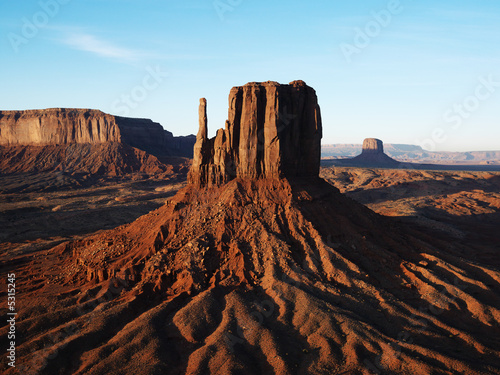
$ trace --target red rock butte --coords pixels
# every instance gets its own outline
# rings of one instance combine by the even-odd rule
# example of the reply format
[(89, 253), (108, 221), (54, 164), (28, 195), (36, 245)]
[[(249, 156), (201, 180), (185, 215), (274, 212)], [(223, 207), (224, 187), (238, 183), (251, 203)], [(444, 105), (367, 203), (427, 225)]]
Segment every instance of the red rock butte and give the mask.
[(381, 140), (374, 138), (365, 138), (363, 142), (362, 153), (365, 154), (377, 154), (384, 153), (383, 143)]
[(189, 182), (199, 185), (212, 184), (220, 185), (237, 177), (248, 178), (266, 178), (318, 176), (319, 172), (322, 130), (320, 110), (315, 91), (302, 81), (294, 81), (287, 85), (282, 85), (271, 81), (262, 83), (249, 83), (243, 86), (231, 88), (229, 99), (229, 112), (225, 129), (218, 129), (215, 138), (207, 139), (208, 123), (206, 111), (207, 105), (206, 99), (200, 99), (199, 116), (199, 129), (195, 146), (193, 164), (188, 178)]
[(377, 167), (396, 167), (400, 165), (400, 164), (397, 160), (393, 159), (386, 154), (384, 152), (383, 142), (379, 139), (373, 138), (366, 138), (363, 142), (362, 153), (355, 157), (350, 159), (342, 160), (342, 163), (346, 165), (356, 166)]

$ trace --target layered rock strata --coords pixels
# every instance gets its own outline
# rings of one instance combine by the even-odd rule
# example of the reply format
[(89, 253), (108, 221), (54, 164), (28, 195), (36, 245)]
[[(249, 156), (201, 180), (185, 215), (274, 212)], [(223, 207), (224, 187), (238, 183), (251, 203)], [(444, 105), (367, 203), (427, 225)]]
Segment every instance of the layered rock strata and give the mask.
[(191, 156), (194, 137), (175, 137), (159, 124), (147, 119), (135, 119), (109, 115), (98, 110), (82, 109), (53, 108), (42, 110), (10, 111), (0, 111), (0, 146), (40, 146), (74, 144), (94, 144), (112, 142), (121, 142), (155, 155)]

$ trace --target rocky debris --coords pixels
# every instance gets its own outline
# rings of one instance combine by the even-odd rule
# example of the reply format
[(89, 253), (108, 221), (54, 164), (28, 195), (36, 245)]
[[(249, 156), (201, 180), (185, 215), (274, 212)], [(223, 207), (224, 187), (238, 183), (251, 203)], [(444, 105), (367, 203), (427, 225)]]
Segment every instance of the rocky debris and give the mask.
[(53, 108), (42, 110), (10, 111), (0, 111), (0, 146), (40, 146), (74, 144), (94, 144), (110, 142), (121, 142), (157, 156), (191, 156), (195, 136), (181, 137), (175, 137), (159, 124), (147, 119), (137, 119), (114, 116), (102, 112), (98, 110), (84, 109)]
[(87, 177), (94, 176), (122, 176), (133, 173), (143, 173), (149, 175), (162, 175), (173, 172), (174, 166), (162, 162), (156, 157), (143, 151), (118, 142), (108, 142), (97, 144), (78, 144), (35, 146), (22, 146), (0, 147), (0, 173), (12, 174), (19, 173), (30, 173), (38, 174), (53, 171), (69, 175), (78, 175), (83, 174)]
[[(155, 374), (233, 374), (244, 368), (247, 374), (358, 374), (384, 371), (391, 374), (439, 373), (443, 368), (466, 374), (500, 374), (499, 328), (500, 304), (497, 288), (500, 272), (480, 263), (471, 249), (459, 243), (447, 242), (417, 228), (405, 227), (390, 218), (377, 215), (321, 180), (296, 184), (287, 179), (235, 179), (226, 184), (201, 188), (189, 183), (162, 207), (126, 225), (59, 246), (35, 258), (24, 256), (11, 264), (19, 280), (20, 299), (30, 304), (21, 306), (19, 313), (23, 333), (19, 362), (31, 367), (23, 373), (60, 374), (90, 373), (104, 375), (115, 369), (128, 373)], [(68, 325), (77, 326), (77, 330), (65, 335)], [(35, 359), (41, 357), (45, 361), (43, 369)], [(48, 335), (50, 340), (44, 347), (39, 345)]]
[(246, 178), (269, 178), (318, 176), (320, 160), (320, 143), (322, 135), (321, 115), (315, 91), (302, 81), (294, 81), (287, 85), (283, 85), (270, 81), (262, 83), (249, 83), (243, 86), (231, 88), (229, 99), (229, 111), (225, 129), (219, 129), (213, 139), (207, 139), (206, 99), (202, 99), (200, 105), (200, 127), (194, 152), (193, 165), (188, 178), (190, 182), (199, 185), (213, 184), (218, 185), (225, 183), (237, 177)]

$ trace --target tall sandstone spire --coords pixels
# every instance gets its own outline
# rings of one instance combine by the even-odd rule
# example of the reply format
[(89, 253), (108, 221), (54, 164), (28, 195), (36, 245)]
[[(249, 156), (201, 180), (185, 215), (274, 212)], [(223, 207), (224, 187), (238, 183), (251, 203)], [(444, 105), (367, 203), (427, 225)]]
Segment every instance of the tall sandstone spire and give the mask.
[(207, 139), (206, 99), (200, 99), (200, 126), (194, 150), (193, 164), (188, 177), (189, 182), (198, 185), (223, 184), (235, 178), (252, 178), (311, 177), (319, 176), (320, 146), (322, 134), (321, 115), (315, 91), (302, 81), (294, 81), (287, 85), (281, 85), (275, 82), (251, 83), (231, 89), (229, 97), (229, 111), (225, 129), (219, 129), (213, 139)]

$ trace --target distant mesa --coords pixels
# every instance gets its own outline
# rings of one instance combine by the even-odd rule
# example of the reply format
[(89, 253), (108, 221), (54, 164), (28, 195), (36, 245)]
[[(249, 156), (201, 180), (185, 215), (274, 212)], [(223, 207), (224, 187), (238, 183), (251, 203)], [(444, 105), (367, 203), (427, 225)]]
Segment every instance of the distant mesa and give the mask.
[[(380, 139), (374, 138), (365, 138), (361, 149), (361, 145), (323, 145), (323, 153), (326, 158), (322, 160), (322, 166), (328, 166), (370, 168), (389, 168), (408, 169), (431, 170), (468, 170), (475, 171), (479, 170), (488, 171), (496, 171), (500, 170), (499, 164), (500, 156), (500, 151), (482, 152), (431, 152), (423, 150), (420, 146), (397, 144), (390, 144), (385, 148), (383, 143)], [(362, 153), (354, 157), (347, 157), (359, 153), (360, 148)], [(421, 162), (422, 160), (429, 161), (425, 163)], [(389, 154), (385, 154), (385, 149)]]
[(176, 137), (159, 124), (147, 119), (128, 118), (110, 115), (97, 110), (87, 109), (53, 108), (41, 110), (9, 111), (0, 111), (0, 173), (35, 173), (60, 171), (79, 178), (87, 178), (91, 176), (121, 176), (136, 172), (148, 175), (166, 175), (187, 167), (183, 165), (191, 156), (196, 136)]
[(88, 109), (52, 108), (51, 109), (14, 111), (0, 111), (0, 146), (38, 146), (76, 144), (95, 144), (111, 142), (119, 142), (147, 152), (156, 156), (180, 156), (191, 157), (194, 140), (194, 136), (180, 137), (174, 137), (172, 133), (165, 130), (160, 124), (147, 119), (139, 119), (122, 117), (110, 115), (98, 110)]
[(383, 143), (381, 140), (374, 138), (367, 138), (363, 141), (363, 145), (362, 152), (364, 154), (383, 154), (384, 152)]
[(206, 112), (207, 103), (205, 99), (200, 100), (199, 114), (200, 118), (199, 130), (194, 150), (193, 164), (187, 180), (198, 185), (223, 184), (237, 177), (248, 178), (305, 177), (317, 177), (319, 173), (322, 130), (320, 109), (315, 91), (302, 81), (294, 81), (287, 85), (269, 81), (262, 83), (249, 83), (243, 86), (233, 88), (229, 95), (229, 112), (225, 129), (218, 129), (215, 138), (207, 139), (207, 130), (208, 122)]
[[(418, 163), (424, 163), (472, 166), (486, 165), (492, 168), (500, 166), (500, 151), (472, 151), (464, 152), (432, 151), (424, 150), (421, 146), (408, 144), (403, 144), (385, 143), (382, 150), (390, 157), (404, 164), (405, 163), (411, 162), (413, 167)], [(322, 144), (322, 153), (323, 163), (338, 163), (336, 162), (348, 158), (352, 158), (358, 155), (362, 152), (362, 144)], [(432, 168), (432, 166), (424, 166), (427, 167)]]
[(343, 165), (356, 166), (365, 167), (363, 166), (372, 167), (395, 167), (401, 164), (384, 153), (383, 143), (380, 139), (372, 138), (366, 138), (363, 142), (362, 154), (350, 159), (340, 160)]

